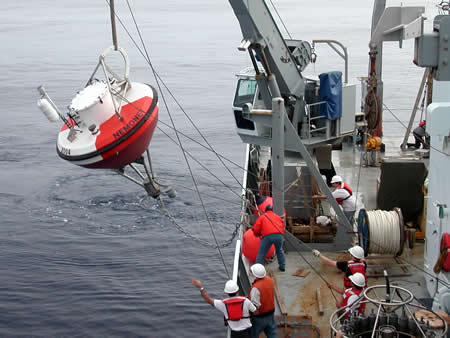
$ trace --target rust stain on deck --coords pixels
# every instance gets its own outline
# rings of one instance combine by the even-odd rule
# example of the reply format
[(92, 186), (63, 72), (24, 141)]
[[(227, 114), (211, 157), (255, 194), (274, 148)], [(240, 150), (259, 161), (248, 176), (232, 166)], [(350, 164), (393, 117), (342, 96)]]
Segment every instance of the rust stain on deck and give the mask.
[[(307, 315), (311, 315), (314, 319), (313, 324), (318, 327), (321, 332), (321, 335), (327, 336), (329, 333), (329, 318), (332, 312), (336, 310), (336, 303), (335, 299), (332, 295), (330, 290), (322, 279), (313, 271), (303, 283), (299, 283), (295, 299), (289, 306), (288, 313), (298, 313)], [(343, 287), (343, 273), (336, 269), (323, 263), (320, 263), (315, 266), (318, 272), (329, 282), (334, 284), (339, 287)], [(316, 298), (316, 291), (319, 287), (322, 297), (322, 301), (324, 312), (324, 316), (319, 316), (319, 310)], [(334, 295), (339, 299), (340, 295), (334, 292)], [(340, 260), (345, 260), (345, 256), (338, 258)]]

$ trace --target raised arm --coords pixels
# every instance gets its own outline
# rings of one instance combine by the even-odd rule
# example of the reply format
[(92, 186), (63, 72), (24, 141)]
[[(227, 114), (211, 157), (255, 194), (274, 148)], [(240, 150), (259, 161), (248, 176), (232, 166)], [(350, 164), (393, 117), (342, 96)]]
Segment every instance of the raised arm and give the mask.
[(202, 284), (199, 280), (192, 280), (191, 283), (194, 286), (200, 289), (200, 292), (204, 300), (211, 305), (214, 305), (214, 299), (209, 296), (206, 291)]
[(326, 257), (319, 252), (321, 251), (316, 250), (312, 250), (313, 254), (321, 259), (325, 264), (335, 267), (337, 267), (337, 262)]

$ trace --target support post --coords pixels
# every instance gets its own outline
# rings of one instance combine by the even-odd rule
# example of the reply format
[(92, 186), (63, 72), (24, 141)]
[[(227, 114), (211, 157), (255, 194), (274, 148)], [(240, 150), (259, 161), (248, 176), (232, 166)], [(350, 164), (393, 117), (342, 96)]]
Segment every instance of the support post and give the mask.
[(272, 194), (274, 202), (274, 212), (280, 216), (284, 216), (284, 157), (285, 141), (284, 129), (286, 110), (285, 112), (284, 100), (280, 97), (276, 97), (272, 99)]
[(402, 151), (405, 151), (407, 146), (407, 141), (409, 137), (415, 118), (416, 114), (424, 88), (425, 84), (427, 81), (428, 76), (429, 72), (429, 68), (426, 68), (424, 72), (422, 80), (416, 98), (414, 106), (412, 111), (407, 129), (402, 143), (401, 146)]
[[(378, 109), (379, 111), (379, 122), (377, 127), (374, 132), (374, 136), (382, 137), (382, 123), (383, 101), (383, 89), (382, 72), (383, 50), (383, 42), (381, 42), (377, 45), (370, 48), (376, 54), (375, 65), (376, 91), (376, 95), (378, 99), (379, 105)], [(386, 6), (386, 0), (375, 0), (373, 10), (372, 19), (371, 34), (374, 34), (379, 21), (383, 13)], [(369, 78), (370, 76), (370, 62), (369, 64)]]

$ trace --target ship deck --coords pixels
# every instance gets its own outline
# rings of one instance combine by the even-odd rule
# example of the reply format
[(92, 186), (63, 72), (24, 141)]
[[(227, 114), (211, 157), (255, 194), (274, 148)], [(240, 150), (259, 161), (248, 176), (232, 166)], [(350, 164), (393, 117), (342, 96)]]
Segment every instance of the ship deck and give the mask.
[[(339, 287), (343, 288), (343, 274), (333, 267), (325, 265), (320, 259), (314, 256), (308, 248), (314, 248), (314, 243), (307, 243), (305, 250), (300, 253), (295, 251), (286, 252), (286, 272), (279, 271), (276, 259), (266, 266), (273, 273), (280, 295), (276, 312), (279, 317), (286, 313), (304, 324), (309, 321), (320, 330), (320, 337), (330, 337), (330, 317), (336, 309), (336, 301), (327, 285), (318, 275), (315, 270), (326, 280)], [(415, 267), (423, 268), (424, 259), (423, 255), (424, 245), (423, 241), (416, 241), (413, 248), (409, 249), (406, 244), (401, 258), (380, 255), (367, 257), (368, 269), (368, 286), (384, 284), (383, 269), (387, 270), (392, 284), (403, 287), (411, 291), (418, 299), (425, 299), (429, 297), (425, 284), (423, 273)], [(376, 210), (376, 201), (377, 181), (380, 174), (380, 168), (376, 166), (359, 166), (365, 155), (351, 144), (343, 143), (343, 151), (333, 151), (332, 157), (335, 169), (353, 189), (357, 190), (358, 208), (364, 208), (368, 210)], [(419, 159), (420, 153), (411, 151), (404, 153), (400, 152), (401, 137), (383, 138), (387, 150), (381, 157), (388, 158), (398, 158), (415, 160)], [(325, 256), (334, 260), (347, 260), (349, 255), (345, 252), (322, 252)], [(310, 272), (304, 278), (293, 275), (299, 269)], [(335, 297), (340, 299), (340, 295), (333, 291)], [(371, 312), (370, 305), (366, 311), (366, 315)], [(323, 310), (323, 314), (319, 314), (319, 305)], [(320, 294), (318, 302), (317, 289)], [(311, 333), (311, 337), (318, 336)]]

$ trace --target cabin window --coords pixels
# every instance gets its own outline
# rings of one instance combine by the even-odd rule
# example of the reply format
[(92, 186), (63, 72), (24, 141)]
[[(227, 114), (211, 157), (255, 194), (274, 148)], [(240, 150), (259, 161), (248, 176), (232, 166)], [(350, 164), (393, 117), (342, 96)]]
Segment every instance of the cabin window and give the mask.
[(249, 103), (253, 103), (253, 101), (256, 90), (257, 83), (256, 80), (240, 79), (238, 82), (237, 88), (234, 100), (234, 106), (237, 107), (242, 107), (244, 104)]

